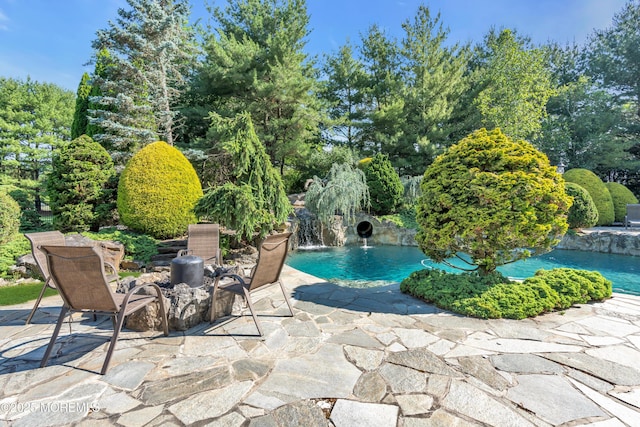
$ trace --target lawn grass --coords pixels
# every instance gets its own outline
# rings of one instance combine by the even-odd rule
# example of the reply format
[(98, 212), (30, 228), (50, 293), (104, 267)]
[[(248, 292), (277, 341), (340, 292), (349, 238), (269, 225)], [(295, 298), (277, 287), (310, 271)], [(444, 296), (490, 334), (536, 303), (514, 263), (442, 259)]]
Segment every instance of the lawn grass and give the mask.
[[(0, 306), (4, 306), (18, 304), (37, 299), (38, 296), (42, 288), (43, 284), (41, 283), (32, 283), (0, 287)], [(47, 288), (44, 297), (55, 295), (57, 294), (57, 290), (51, 288)]]
[[(6, 286), (0, 287), (0, 306), (5, 306), (23, 303), (26, 302), (37, 299), (38, 295), (42, 288), (42, 282), (34, 283)], [(120, 272), (119, 275), (121, 278), (129, 276), (139, 277), (141, 272)], [(45, 292), (44, 297), (55, 295), (57, 295), (57, 290), (48, 287)]]

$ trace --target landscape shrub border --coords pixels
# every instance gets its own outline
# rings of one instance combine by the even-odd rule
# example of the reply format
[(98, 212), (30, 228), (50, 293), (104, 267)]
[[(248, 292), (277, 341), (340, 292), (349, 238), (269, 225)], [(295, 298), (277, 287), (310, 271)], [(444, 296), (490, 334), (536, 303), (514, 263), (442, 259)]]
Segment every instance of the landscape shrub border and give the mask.
[(407, 293), (444, 309), (468, 316), (483, 318), (501, 318), (522, 319), (557, 310), (563, 310), (575, 304), (604, 300), (612, 295), (612, 282), (604, 278), (599, 272), (564, 268), (557, 268), (550, 270), (538, 270), (533, 277), (520, 282), (514, 282), (496, 272), (481, 277), (477, 272), (457, 274), (437, 269), (425, 269), (414, 272), (400, 283), (401, 292)]

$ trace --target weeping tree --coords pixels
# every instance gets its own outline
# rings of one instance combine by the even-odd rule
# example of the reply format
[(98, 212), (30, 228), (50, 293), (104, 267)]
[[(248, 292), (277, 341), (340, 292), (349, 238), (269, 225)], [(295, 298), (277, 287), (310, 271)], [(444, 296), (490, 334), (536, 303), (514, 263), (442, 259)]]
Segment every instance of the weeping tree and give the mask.
[(345, 223), (354, 223), (356, 212), (369, 207), (370, 203), (369, 190), (364, 172), (347, 163), (333, 165), (326, 179), (323, 180), (315, 176), (307, 191), (305, 198), (305, 206), (318, 217), (322, 223), (329, 224), (334, 223), (336, 214), (342, 215)]
[(218, 164), (225, 166), (219, 169), (219, 178), (205, 193), (195, 206), (194, 211), (199, 217), (208, 219), (236, 231), (239, 239), (251, 240), (256, 233), (262, 238), (286, 220), (292, 208), (284, 190), (284, 186), (280, 174), (273, 166), (263, 144), (259, 140), (252, 123), (251, 116), (247, 113), (242, 113), (231, 119), (222, 117), (215, 113), (210, 113), (212, 125), (209, 135), (217, 141)]

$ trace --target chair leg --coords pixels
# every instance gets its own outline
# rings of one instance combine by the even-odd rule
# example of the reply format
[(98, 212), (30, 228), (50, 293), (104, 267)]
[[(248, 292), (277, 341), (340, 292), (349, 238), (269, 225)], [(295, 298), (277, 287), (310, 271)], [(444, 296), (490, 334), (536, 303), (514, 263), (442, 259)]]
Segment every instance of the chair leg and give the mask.
[(212, 292), (211, 304), (210, 309), (210, 323), (213, 323), (215, 320), (215, 304), (218, 291), (219, 279), (220, 278), (216, 278), (214, 282), (214, 286)]
[(293, 316), (294, 316), (291, 304), (290, 303), (289, 299), (286, 294), (286, 291), (283, 284), (281, 280), (278, 281), (284, 297), (285, 302), (286, 302), (288, 307), (292, 317)]
[(48, 286), (48, 279), (44, 284), (36, 301), (29, 315), (28, 316), (25, 324), (29, 324), (31, 321), (41, 301)]
[(160, 313), (164, 336), (168, 336), (169, 334), (168, 323), (166, 307), (165, 306), (163, 297), (161, 293), (158, 288), (158, 297), (157, 297)]
[(121, 307), (121, 310), (118, 312), (117, 317), (116, 326), (113, 333), (101, 371), (101, 375), (103, 375), (107, 372), (114, 349), (120, 332), (124, 322), (125, 317), (125, 313), (126, 307)]
[(249, 291), (248, 292), (247, 288), (243, 288), (245, 296), (246, 301), (249, 308), (255, 324), (258, 330), (260, 336), (264, 336), (264, 334), (258, 320), (253, 307)]
[(69, 306), (63, 305), (58, 320), (51, 338), (42, 360), (40, 366), (41, 368), (45, 367), (53, 348), (62, 326), (64, 319), (66, 315), (69, 310)]

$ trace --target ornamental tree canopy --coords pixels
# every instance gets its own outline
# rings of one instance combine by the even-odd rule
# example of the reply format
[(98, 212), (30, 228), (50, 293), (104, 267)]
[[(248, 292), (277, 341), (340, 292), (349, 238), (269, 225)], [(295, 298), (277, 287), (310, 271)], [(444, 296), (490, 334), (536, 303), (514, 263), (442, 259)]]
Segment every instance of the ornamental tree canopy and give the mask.
[(505, 264), (537, 254), (550, 251), (567, 229), (566, 215), (572, 200), (565, 192), (563, 179), (549, 163), (548, 158), (526, 141), (513, 141), (497, 129), (490, 131), (480, 129), (458, 142), (437, 158), (426, 170), (421, 185), (422, 195), (418, 201), (417, 218), (419, 229), (416, 239), (422, 251), (436, 262), (444, 262), (448, 259), (467, 253), (470, 269), (488, 273)]

